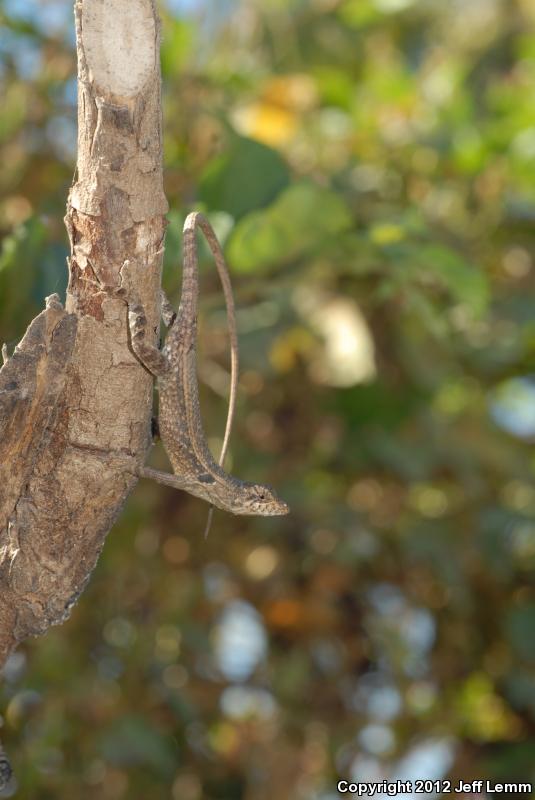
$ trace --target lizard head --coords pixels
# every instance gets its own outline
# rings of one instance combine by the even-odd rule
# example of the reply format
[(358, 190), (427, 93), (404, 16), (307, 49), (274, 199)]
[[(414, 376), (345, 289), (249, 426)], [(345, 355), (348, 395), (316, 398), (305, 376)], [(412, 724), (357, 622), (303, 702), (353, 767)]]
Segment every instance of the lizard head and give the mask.
[(233, 505), (233, 514), (243, 515), (276, 516), (289, 513), (289, 508), (287, 504), (279, 498), (271, 487), (265, 485), (253, 483), (246, 483)]

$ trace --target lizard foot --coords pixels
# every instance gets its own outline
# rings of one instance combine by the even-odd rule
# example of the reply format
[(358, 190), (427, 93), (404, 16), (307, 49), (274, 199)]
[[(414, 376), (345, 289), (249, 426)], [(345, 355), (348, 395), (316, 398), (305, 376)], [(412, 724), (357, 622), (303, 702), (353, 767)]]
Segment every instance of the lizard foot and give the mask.
[(170, 327), (174, 322), (177, 315), (175, 311), (162, 289), (161, 292), (161, 315), (163, 320), (166, 327)]

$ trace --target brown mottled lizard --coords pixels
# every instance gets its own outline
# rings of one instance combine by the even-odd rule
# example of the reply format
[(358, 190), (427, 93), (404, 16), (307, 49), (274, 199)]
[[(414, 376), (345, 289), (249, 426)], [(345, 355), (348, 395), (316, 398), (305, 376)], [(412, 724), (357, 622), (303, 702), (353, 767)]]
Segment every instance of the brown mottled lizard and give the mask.
[[(127, 297), (132, 348), (141, 363), (158, 379), (160, 436), (174, 471), (174, 475), (147, 467), (141, 467), (138, 471), (139, 476), (153, 479), (165, 485), (187, 491), (221, 509), (237, 515), (255, 515), (270, 516), (287, 514), (290, 508), (268, 486), (241, 480), (225, 472), (222, 467), (228, 444), (235, 406), (237, 381), (238, 350), (233, 298), (228, 270), (216, 236), (208, 220), (201, 213), (193, 212), (185, 219), (183, 240), (184, 258), (181, 300), (177, 317), (162, 294), (162, 315), (165, 323), (170, 325), (164, 346), (161, 350), (149, 343), (146, 336), (147, 320), (142, 305), (129, 293), (128, 262), (122, 267), (123, 288), (121, 292)], [(226, 429), (219, 465), (215, 461), (207, 444), (200, 411), (196, 365), (197, 310), (199, 289), (196, 237), (197, 226), (202, 230), (211, 249), (222, 284), (226, 301), (232, 353), (231, 388)]]

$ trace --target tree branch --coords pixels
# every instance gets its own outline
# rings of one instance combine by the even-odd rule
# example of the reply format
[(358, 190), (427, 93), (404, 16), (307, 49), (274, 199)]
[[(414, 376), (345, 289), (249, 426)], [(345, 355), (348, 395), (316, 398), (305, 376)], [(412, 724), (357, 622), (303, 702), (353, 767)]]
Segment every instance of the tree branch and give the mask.
[(126, 305), (112, 291), (120, 285), (120, 269), (126, 260), (138, 264), (136, 293), (141, 298), (157, 342), (159, 326), (159, 290), (167, 205), (162, 188), (161, 83), (159, 63), (159, 22), (153, 0), (77, 0), (75, 8), (78, 67), (78, 146), (77, 179), (69, 193), (66, 220), (71, 246), (66, 310), (52, 296), (45, 311), (34, 320), (17, 350), (0, 371), (0, 665), (17, 643), (63, 621), (86, 585), (108, 533), (136, 479), (127, 471), (128, 463), (143, 463), (149, 446), (153, 380), (134, 357), (128, 345)]

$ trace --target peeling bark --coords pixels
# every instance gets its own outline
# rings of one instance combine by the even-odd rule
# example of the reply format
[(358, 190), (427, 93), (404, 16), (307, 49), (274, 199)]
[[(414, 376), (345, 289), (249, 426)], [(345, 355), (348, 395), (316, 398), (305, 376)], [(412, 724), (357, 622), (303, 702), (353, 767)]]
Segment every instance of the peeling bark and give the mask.
[(65, 219), (70, 238), (69, 281), (65, 310), (52, 303), (32, 323), (18, 349), (0, 373), (0, 667), (15, 644), (28, 636), (44, 633), (50, 625), (64, 621), (90, 577), (107, 534), (136, 482), (127, 465), (144, 461), (149, 447), (153, 381), (129, 350), (126, 305), (112, 293), (120, 285), (120, 270), (125, 261), (136, 263), (136, 291), (144, 305), (156, 342), (159, 330), (159, 291), (167, 206), (162, 186), (161, 85), (159, 62), (159, 22), (153, 0), (77, 0), (75, 8), (78, 67), (78, 146), (77, 179), (70, 191)]

